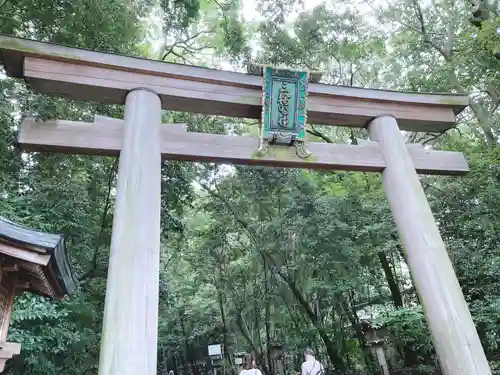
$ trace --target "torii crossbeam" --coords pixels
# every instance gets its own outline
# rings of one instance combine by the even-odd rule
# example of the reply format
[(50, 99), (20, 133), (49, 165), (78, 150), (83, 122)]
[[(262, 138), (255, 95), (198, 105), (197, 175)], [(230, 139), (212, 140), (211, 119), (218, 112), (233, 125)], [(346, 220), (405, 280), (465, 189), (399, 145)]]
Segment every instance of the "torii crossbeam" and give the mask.
[[(314, 157), (306, 159), (298, 158), (288, 147), (274, 146), (269, 155), (259, 157), (255, 154), (259, 141), (258, 137), (244, 136), (235, 136), (215, 134), (188, 132), (185, 124), (161, 124), (160, 129), (160, 151), (164, 159), (198, 162), (213, 162), (246, 165), (255, 165), (332, 170), (341, 170), (371, 172), (383, 172), (385, 164), (377, 142), (365, 141), (358, 145), (318, 143), (309, 143), (308, 146)], [(25, 151), (55, 151), (74, 154), (117, 156), (121, 150), (124, 124), (122, 120), (96, 115), (93, 123), (58, 120), (41, 122), (31, 118), (23, 119), (18, 138), (19, 145)], [(449, 151), (429, 151), (419, 144), (411, 144), (407, 147), (414, 166), (418, 173), (436, 175), (462, 175), (468, 172), (468, 165), (462, 153)]]
[(442, 132), (454, 126), (455, 116), (469, 104), (467, 96), (418, 94), (314, 84), (309, 84), (308, 122), (319, 124), (368, 128), (371, 141), (354, 145), (308, 144), (313, 157), (299, 158), (285, 146), (273, 146), (267, 155), (255, 155), (258, 138), (191, 133), (181, 124), (161, 124), (161, 108), (166, 109), (247, 118), (260, 118), (262, 109), (262, 78), (252, 75), (166, 63), (66, 47), (0, 35), (0, 56), (8, 76), (22, 78), (37, 91), (48, 94), (112, 104), (125, 104), (124, 121), (97, 116), (92, 123), (61, 121), (38, 122), (25, 118), (19, 133), (19, 145), (27, 151), (49, 151), (120, 156), (106, 297), (99, 371), (99, 375), (155, 375), (156, 368), (160, 226), (160, 196), (161, 158), (195, 161), (210, 161), (240, 164), (379, 172), (406, 252), (407, 261), (428, 322), (444, 375), (487, 375), (491, 372), (462, 292), (418, 177), (417, 173), (462, 175), (469, 170), (462, 153), (425, 150), (421, 145), (406, 145), (399, 130)]

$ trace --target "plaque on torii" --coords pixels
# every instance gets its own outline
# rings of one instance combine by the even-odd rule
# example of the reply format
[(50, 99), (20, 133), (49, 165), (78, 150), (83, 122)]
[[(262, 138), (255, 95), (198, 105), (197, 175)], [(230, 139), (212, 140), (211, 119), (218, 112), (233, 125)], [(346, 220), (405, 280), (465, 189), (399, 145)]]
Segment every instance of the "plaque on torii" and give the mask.
[(258, 152), (259, 156), (266, 156), (269, 146), (274, 144), (294, 146), (297, 150), (296, 154), (302, 158), (306, 158), (312, 155), (306, 148), (306, 138), (307, 104), (309, 72), (305, 71), (294, 71), (286, 69), (275, 68), (270, 66), (264, 66), (262, 70), (263, 78), (263, 95), (262, 104), (261, 137)]
[(321, 72), (300, 71), (279, 67), (249, 63), (246, 68), (248, 73), (263, 76), (262, 112), (259, 147), (256, 154), (263, 157), (269, 152), (269, 145), (287, 145), (295, 147), (297, 156), (304, 159), (313, 155), (307, 150), (306, 137), (307, 114), (308, 82), (318, 82), (322, 76)]
[[(255, 75), (166, 63), (61, 46), (0, 35), (0, 56), (8, 76), (22, 78), (35, 90), (42, 93), (109, 104), (125, 104), (124, 120), (97, 116), (91, 123), (56, 120), (43, 122), (26, 118), (19, 129), (19, 146), (25, 151), (51, 151), (96, 155), (120, 155), (114, 219), (109, 263), (99, 371), (99, 375), (154, 375), (156, 371), (161, 188), (161, 159), (333, 170), (343, 170), (381, 173), (383, 185), (406, 252), (406, 258), (430, 328), (443, 374), (490, 375), (490, 369), (459, 284), (417, 174), (461, 175), (468, 172), (467, 162), (461, 152), (427, 150), (421, 145), (406, 145), (400, 131), (443, 132), (455, 125), (455, 116), (468, 105), (468, 96), (420, 94), (356, 88), (309, 83), (306, 112), (309, 123), (367, 128), (370, 139), (354, 145), (311, 142), (297, 153), (296, 143), (302, 135), (299, 123), (279, 115), (287, 102), (289, 117), (293, 85), (278, 85), (273, 89), (278, 101), (263, 105), (263, 78)], [(268, 108), (270, 123), (264, 122), (260, 137), (233, 136), (188, 132), (183, 124), (161, 124), (161, 109), (245, 118), (261, 119)], [(269, 143), (267, 151), (262, 146), (262, 139)]]

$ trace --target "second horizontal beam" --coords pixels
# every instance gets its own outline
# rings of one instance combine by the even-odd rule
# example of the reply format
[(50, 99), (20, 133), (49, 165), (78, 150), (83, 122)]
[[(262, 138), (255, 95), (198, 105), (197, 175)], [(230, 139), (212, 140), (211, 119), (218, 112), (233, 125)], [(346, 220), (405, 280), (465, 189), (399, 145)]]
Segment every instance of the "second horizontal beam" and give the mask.
[[(286, 146), (271, 146), (267, 155), (263, 157), (256, 156), (259, 141), (258, 137), (221, 135), (215, 134), (187, 132), (183, 124), (162, 124), (161, 129), (161, 151), (164, 159), (198, 162), (211, 162), (244, 165), (254, 165), (331, 170), (338, 170), (372, 172), (381, 172), (385, 166), (377, 143), (354, 145), (343, 144), (309, 143), (308, 148), (313, 155), (305, 160), (295, 155), (295, 148)], [(42, 152), (62, 152), (74, 154), (101, 155), (115, 156), (119, 154), (122, 138), (122, 120), (111, 119), (97, 115), (94, 123), (77, 122), (58, 120), (41, 122), (30, 118), (24, 119), (19, 132), (18, 143), (22, 150)], [(448, 175), (462, 175), (470, 171), (462, 153), (445, 151), (429, 151), (409, 144), (409, 150), (417, 172), (423, 174)]]

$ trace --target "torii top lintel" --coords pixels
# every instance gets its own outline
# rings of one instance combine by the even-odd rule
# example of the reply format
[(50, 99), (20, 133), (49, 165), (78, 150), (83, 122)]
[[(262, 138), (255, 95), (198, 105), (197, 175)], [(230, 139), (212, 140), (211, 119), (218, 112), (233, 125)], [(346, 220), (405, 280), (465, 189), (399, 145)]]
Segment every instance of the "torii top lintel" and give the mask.
[[(23, 78), (36, 90), (43, 93), (67, 97), (76, 100), (89, 100), (112, 104), (123, 104), (126, 94), (132, 89), (139, 87), (151, 88), (161, 96), (163, 109), (247, 118), (260, 118), (262, 101), (262, 77), (246, 74), (156, 61), (57, 45), (48, 43), (0, 35), (0, 58), (9, 76)], [(308, 122), (316, 124), (363, 127), (373, 118), (380, 115), (391, 115), (396, 118), (401, 129), (405, 130), (429, 132), (443, 132), (455, 125), (455, 116), (469, 104), (468, 97), (463, 95), (410, 93), (309, 83)]]

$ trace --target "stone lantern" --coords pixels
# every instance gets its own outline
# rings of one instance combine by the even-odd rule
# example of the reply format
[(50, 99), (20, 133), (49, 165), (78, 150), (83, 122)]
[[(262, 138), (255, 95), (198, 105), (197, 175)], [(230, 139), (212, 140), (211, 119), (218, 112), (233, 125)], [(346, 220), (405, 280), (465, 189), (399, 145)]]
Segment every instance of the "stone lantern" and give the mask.
[(274, 341), (269, 344), (270, 355), (272, 363), (271, 364), (273, 374), (284, 375), (284, 346), (282, 342), (278, 341)]
[(386, 329), (382, 328), (373, 328), (371, 320), (362, 320), (361, 325), (367, 346), (369, 347), (376, 358), (379, 366), (381, 375), (389, 375), (388, 365), (385, 357), (384, 348), (388, 337), (388, 333)]
[(29, 292), (51, 298), (60, 299), (72, 292), (76, 286), (67, 257), (63, 236), (59, 235), (37, 232), (0, 217), (0, 372), (2, 372), (7, 360), (20, 353), (21, 344), (6, 341), (14, 302), (14, 297), (25, 292)]
[(236, 367), (236, 373), (239, 374), (243, 368), (244, 360), (245, 356), (249, 354), (246, 352), (237, 352), (233, 354), (234, 360), (234, 364)]

